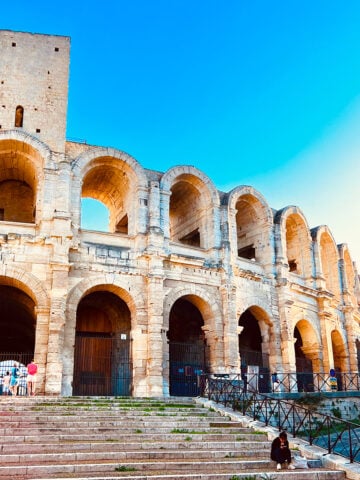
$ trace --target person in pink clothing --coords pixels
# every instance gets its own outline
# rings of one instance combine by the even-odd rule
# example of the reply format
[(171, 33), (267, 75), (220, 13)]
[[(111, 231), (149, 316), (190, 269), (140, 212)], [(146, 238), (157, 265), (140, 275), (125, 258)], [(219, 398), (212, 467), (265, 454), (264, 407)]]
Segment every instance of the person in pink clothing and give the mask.
[(35, 396), (36, 378), (37, 370), (38, 366), (34, 363), (33, 359), (27, 366), (27, 394), (31, 396)]

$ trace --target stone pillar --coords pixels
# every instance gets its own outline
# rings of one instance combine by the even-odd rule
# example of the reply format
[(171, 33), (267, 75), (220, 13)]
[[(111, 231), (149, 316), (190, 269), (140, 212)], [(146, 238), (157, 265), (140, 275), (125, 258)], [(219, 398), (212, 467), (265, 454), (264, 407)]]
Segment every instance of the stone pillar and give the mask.
[(149, 208), (149, 225), (150, 229), (161, 229), (160, 214), (160, 188), (158, 182), (152, 181), (150, 184)]
[(34, 356), (35, 363), (38, 365), (37, 384), (36, 388), (39, 393), (44, 394), (45, 390), (46, 373), (47, 355), (49, 332), (49, 320), (50, 312), (49, 308), (45, 308), (35, 307), (36, 323), (35, 343)]
[(169, 217), (170, 211), (170, 200), (171, 192), (162, 190), (160, 196), (160, 227), (164, 234), (165, 239), (168, 241), (170, 240), (170, 224), (169, 220), (170, 216)]
[[(164, 395), (163, 376), (163, 303), (163, 277), (155, 274), (148, 277), (148, 339), (147, 362), (147, 370), (148, 392), (149, 397), (160, 397)], [(150, 270), (154, 267), (153, 262), (154, 259), (151, 259), (150, 266)]]
[(68, 273), (69, 269), (68, 265), (52, 264), (52, 278), (51, 301), (51, 305), (49, 326), (48, 341), (46, 373), (45, 395), (61, 395), (61, 390), (63, 366), (62, 351), (61, 347), (62, 343), (60, 337), (63, 331), (66, 318), (66, 304), (68, 280)]
[(345, 328), (347, 336), (347, 352), (348, 354), (347, 359), (349, 371), (351, 373), (357, 372), (358, 370), (357, 352), (356, 343), (356, 332), (354, 328), (355, 322), (353, 317), (354, 309), (352, 305), (347, 304), (343, 307)]
[(223, 345), (224, 353), (224, 364), (226, 373), (240, 373), (240, 365), (238, 331), (238, 323), (236, 313), (236, 286), (229, 284), (220, 286), (220, 291), (222, 300), (224, 339)]
[(143, 187), (139, 187), (137, 191), (138, 204), (138, 208), (134, 210), (136, 212), (137, 220), (136, 222), (137, 228), (135, 232), (128, 232), (133, 234), (142, 233), (146, 233), (148, 226), (148, 210), (149, 212), (148, 203), (148, 190)]
[(334, 368), (334, 362), (332, 346), (331, 339), (331, 331), (329, 331), (327, 326), (332, 316), (326, 309), (326, 300), (323, 298), (319, 298), (318, 302), (319, 306), (319, 310), (318, 312), (320, 327), (322, 358), (322, 365), (320, 365), (320, 370), (316, 373), (329, 373), (330, 369)]

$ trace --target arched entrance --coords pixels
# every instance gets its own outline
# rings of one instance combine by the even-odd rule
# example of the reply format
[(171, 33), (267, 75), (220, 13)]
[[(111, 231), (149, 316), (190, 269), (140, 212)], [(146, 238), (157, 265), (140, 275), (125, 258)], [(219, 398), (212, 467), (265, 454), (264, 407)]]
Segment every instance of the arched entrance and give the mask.
[(0, 352), (7, 352), (26, 353), (33, 355), (35, 343), (35, 328), (36, 324), (35, 303), (25, 292), (14, 287), (1, 285), (0, 288), (0, 303), (1, 307), (0, 324), (1, 333), (0, 338)]
[(294, 346), (295, 350), (296, 368), (297, 375), (298, 391), (314, 391), (313, 378), (313, 372), (321, 372), (319, 355), (320, 349), (315, 330), (307, 320), (300, 320), (294, 328), (294, 336), (295, 342)]
[(190, 295), (180, 298), (175, 302), (170, 311), (168, 336), (169, 344), (170, 382), (170, 395), (177, 396), (195, 396), (199, 394), (197, 374), (208, 371), (208, 357), (205, 336), (202, 328), (204, 325), (202, 314), (195, 304), (195, 299)]
[(26, 293), (19, 289), (11, 286), (0, 285), (0, 303), (1, 307), (0, 324), (0, 376), (4, 375), (13, 361), (17, 361), (26, 366), (32, 359), (34, 355), (36, 318), (35, 309), (35, 302)]
[(114, 293), (106, 291), (95, 291), (87, 295), (80, 301), (77, 311), (74, 368), (73, 395), (114, 395), (127, 396), (131, 394), (132, 375), (130, 343), (131, 318), (129, 309), (126, 303)]
[(333, 330), (331, 333), (332, 348), (333, 352), (334, 366), (335, 371), (338, 385), (337, 386), (338, 390), (343, 390), (343, 382), (342, 373), (347, 371), (346, 359), (347, 361), (347, 354), (343, 340), (338, 330)]
[(254, 308), (249, 308), (240, 316), (239, 321), (240, 333), (238, 338), (239, 342), (239, 353), (241, 361), (241, 370), (245, 383), (250, 383), (246, 387), (263, 392), (269, 392), (270, 386), (269, 355), (263, 352), (262, 347), (262, 335), (258, 320), (259, 319)]

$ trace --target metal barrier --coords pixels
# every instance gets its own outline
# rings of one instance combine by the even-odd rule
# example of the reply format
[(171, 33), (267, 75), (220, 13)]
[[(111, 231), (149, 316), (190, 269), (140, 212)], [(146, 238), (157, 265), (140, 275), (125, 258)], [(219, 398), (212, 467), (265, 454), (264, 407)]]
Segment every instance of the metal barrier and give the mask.
[(10, 374), (15, 362), (17, 362), (19, 367), (20, 371), (19, 383), (17, 389), (17, 395), (22, 396), (27, 395), (27, 370), (26, 365), (31, 362), (33, 358), (33, 354), (29, 353), (14, 353), (8, 352), (4, 353), (0, 353), (0, 396), (8, 392), (3, 392), (3, 377), (9, 372)]
[(264, 423), (280, 430), (286, 430), (294, 436), (308, 441), (310, 445), (315, 445), (324, 449), (329, 453), (335, 453), (347, 458), (352, 462), (360, 462), (360, 426), (356, 423), (345, 421), (329, 415), (320, 414), (313, 410), (291, 402), (268, 396), (249, 390), (238, 375), (214, 374), (202, 374), (199, 378), (200, 395), (223, 405), (230, 405), (233, 409)]
[[(231, 376), (231, 381), (234, 387), (241, 384), (245, 391), (261, 393), (287, 393), (310, 392), (350, 391), (360, 391), (360, 376), (358, 372), (352, 373), (336, 373), (335, 377), (322, 373), (297, 372), (295, 373), (276, 373), (277, 382), (273, 382), (273, 375), (265, 375), (260, 373), (224, 374), (213, 374), (211, 379), (219, 381), (219, 388), (221, 391), (221, 379), (229, 379)], [(230, 388), (228, 384), (225, 388)]]

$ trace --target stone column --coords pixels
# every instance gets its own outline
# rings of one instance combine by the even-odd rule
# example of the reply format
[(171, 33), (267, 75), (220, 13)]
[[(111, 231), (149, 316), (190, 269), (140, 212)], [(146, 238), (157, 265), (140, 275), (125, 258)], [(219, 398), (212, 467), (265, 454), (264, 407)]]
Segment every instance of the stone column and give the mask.
[(52, 278), (51, 301), (51, 305), (48, 340), (46, 374), (45, 395), (61, 395), (62, 378), (63, 364), (60, 335), (63, 334), (64, 325), (66, 320), (66, 305), (69, 265), (52, 264)]
[(316, 373), (329, 373), (331, 368), (334, 368), (334, 361), (331, 340), (331, 332), (329, 332), (327, 326), (332, 316), (326, 309), (326, 300), (323, 298), (319, 298), (318, 302), (319, 306), (319, 310), (318, 312), (320, 327), (322, 358), (322, 367), (320, 364), (320, 370)]
[(36, 388), (42, 395), (45, 391), (46, 371), (47, 358), (47, 354), (49, 333), (49, 320), (50, 312), (49, 308), (35, 307), (36, 323), (35, 345), (34, 354), (34, 359), (36, 364), (38, 365), (37, 384)]
[(240, 373), (240, 365), (238, 331), (238, 323), (236, 313), (236, 286), (229, 284), (220, 286), (221, 299), (222, 297), (223, 315), (224, 343), (223, 342), (224, 356), (224, 364), (226, 373)]
[(163, 341), (163, 300), (164, 296), (163, 289), (163, 278), (162, 259), (158, 257), (152, 257), (149, 261), (149, 274), (147, 282), (148, 302), (148, 338), (147, 361), (147, 369), (148, 395), (152, 397), (164, 396), (163, 367), (164, 346)]

